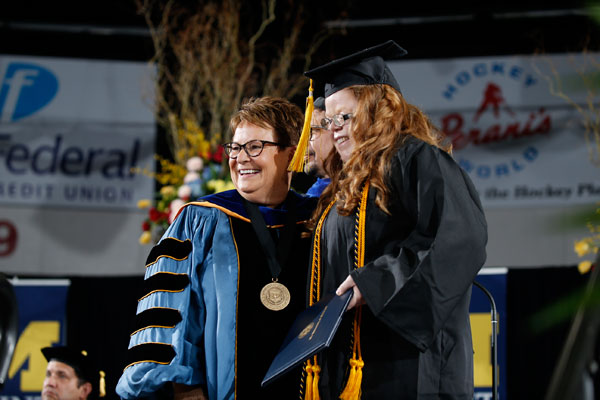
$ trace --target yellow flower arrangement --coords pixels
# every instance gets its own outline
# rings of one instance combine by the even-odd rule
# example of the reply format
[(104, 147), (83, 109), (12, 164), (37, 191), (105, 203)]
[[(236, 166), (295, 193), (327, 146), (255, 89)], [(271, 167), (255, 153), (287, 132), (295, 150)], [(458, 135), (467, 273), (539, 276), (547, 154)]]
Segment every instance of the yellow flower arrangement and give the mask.
[(160, 167), (158, 173), (151, 173), (143, 170), (137, 171), (152, 177), (162, 186), (153, 200), (146, 199), (138, 201), (138, 207), (142, 209), (148, 209), (148, 216), (144, 221), (142, 227), (142, 234), (139, 239), (140, 244), (149, 244), (157, 241), (168, 227), (184, 204), (189, 201), (193, 201), (202, 196), (227, 190), (234, 188), (227, 172), (222, 168), (223, 150), (221, 146), (216, 144), (220, 135), (214, 135), (212, 143), (206, 140), (204, 133), (195, 121), (190, 120), (178, 121), (174, 116), (170, 116), (172, 124), (177, 130), (177, 134), (186, 146), (177, 150), (175, 156), (175, 160), (185, 160), (185, 167), (175, 162), (156, 155)]
[(207, 188), (213, 192), (214, 193), (216, 193), (228, 190), (234, 189), (234, 186), (232, 182), (228, 180), (227, 181), (222, 179), (211, 179), (213, 180), (209, 180), (206, 184)]
[(139, 239), (139, 243), (143, 245), (148, 244), (150, 243), (152, 238), (151, 233), (150, 231), (143, 231)]
[[(575, 242), (574, 246), (574, 250), (579, 257), (590, 255), (596, 256), (600, 247), (600, 225), (596, 226), (590, 222), (587, 225), (591, 235)], [(589, 272), (593, 266), (592, 260), (582, 260), (578, 266), (578, 270), (583, 274)], [(600, 207), (595, 212), (600, 215)]]
[(151, 203), (150, 200), (146, 199), (143, 199), (138, 201), (137, 206), (138, 208), (143, 209), (150, 207)]
[(174, 186), (172, 185), (168, 185), (162, 187), (159, 192), (161, 196), (166, 197), (170, 197), (175, 196), (177, 192)]

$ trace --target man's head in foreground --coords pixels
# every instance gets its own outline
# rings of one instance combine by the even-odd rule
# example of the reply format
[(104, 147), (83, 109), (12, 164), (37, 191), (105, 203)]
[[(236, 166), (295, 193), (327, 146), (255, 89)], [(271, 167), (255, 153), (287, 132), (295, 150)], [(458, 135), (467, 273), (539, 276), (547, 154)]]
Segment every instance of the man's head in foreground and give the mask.
[(76, 351), (67, 347), (46, 347), (41, 350), (48, 362), (42, 393), (42, 400), (86, 400), (92, 391), (93, 387), (91, 382), (93, 371), (87, 358), (87, 353), (80, 351)]

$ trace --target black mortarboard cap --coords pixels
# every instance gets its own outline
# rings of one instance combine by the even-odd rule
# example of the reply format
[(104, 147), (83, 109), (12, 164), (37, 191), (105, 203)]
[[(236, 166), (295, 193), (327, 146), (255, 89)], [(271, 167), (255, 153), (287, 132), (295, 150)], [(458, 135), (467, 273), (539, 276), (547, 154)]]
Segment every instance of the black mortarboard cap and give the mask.
[(52, 360), (64, 363), (72, 367), (76, 372), (79, 378), (89, 382), (95, 385), (96, 379), (98, 372), (93, 367), (85, 351), (78, 351), (65, 346), (57, 346), (53, 347), (47, 347), (40, 349), (48, 362), (52, 361)]
[(404, 56), (407, 52), (394, 41), (390, 40), (383, 43), (360, 51), (355, 53), (332, 61), (324, 65), (315, 68), (304, 73), (308, 77), (325, 86), (324, 91), (325, 97), (345, 88), (356, 85), (388, 84), (400, 92), (400, 87), (393, 75), (391, 71), (386, 64), (384, 60), (392, 60)]

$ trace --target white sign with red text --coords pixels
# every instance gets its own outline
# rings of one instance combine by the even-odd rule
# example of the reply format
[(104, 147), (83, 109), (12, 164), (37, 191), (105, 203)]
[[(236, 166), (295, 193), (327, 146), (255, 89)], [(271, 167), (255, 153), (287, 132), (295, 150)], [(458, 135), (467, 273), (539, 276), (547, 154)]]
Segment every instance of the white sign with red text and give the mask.
[(390, 66), (399, 83), (407, 100), (423, 109), (453, 142), (453, 156), (469, 174), (478, 190), (485, 207), (587, 204), (600, 201), (600, 170), (591, 161), (583, 124), (584, 115), (564, 99), (552, 93), (549, 82), (560, 83), (562, 92), (575, 103), (586, 106), (588, 91), (579, 73), (598, 73), (599, 54), (579, 54), (581, 55), (518, 56), (391, 62)]

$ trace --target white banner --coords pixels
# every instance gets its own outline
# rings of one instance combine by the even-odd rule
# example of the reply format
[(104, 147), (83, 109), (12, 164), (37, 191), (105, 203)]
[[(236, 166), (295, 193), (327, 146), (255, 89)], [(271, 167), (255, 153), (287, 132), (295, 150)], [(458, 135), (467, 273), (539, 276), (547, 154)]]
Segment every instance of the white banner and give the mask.
[(144, 63), (2, 56), (0, 63), (0, 204), (36, 205), (91, 208), (134, 209), (139, 199), (153, 197), (154, 181), (147, 176), (134, 172), (135, 168), (154, 171), (155, 124), (151, 108), (144, 99), (151, 99), (147, 92), (152, 86), (150, 68)]
[(135, 208), (137, 201), (143, 198), (151, 198), (155, 183), (151, 178), (132, 171), (136, 166), (150, 169), (153, 163), (154, 139), (147, 131), (153, 127), (147, 124), (69, 123), (22, 123), (0, 126), (0, 204), (21, 204), (97, 208)]
[(138, 275), (143, 273), (146, 258), (151, 247), (139, 245), (138, 240), (141, 233), (141, 226), (146, 215), (143, 210), (128, 211), (72, 209), (63, 208), (0, 207), (0, 271), (11, 275), (22, 276), (34, 275), (39, 276), (101, 276)]
[(478, 190), (485, 207), (589, 204), (600, 201), (600, 171), (591, 161), (582, 123), (583, 115), (563, 99), (551, 93), (547, 78), (558, 79), (565, 93), (577, 103), (585, 105), (587, 93), (585, 85), (580, 83), (579, 72), (598, 73), (599, 54), (574, 55), (469, 58), (446, 60), (400, 61), (391, 63), (391, 69), (397, 78), (408, 101), (422, 108), (452, 140), (454, 147), (454, 157), (469, 174)]
[(0, 120), (4, 123), (29, 120), (60, 121), (92, 121), (118, 123), (150, 123), (154, 121), (152, 110), (153, 98), (152, 70), (147, 63), (133, 62), (15, 56), (1, 55), (0, 60)]

